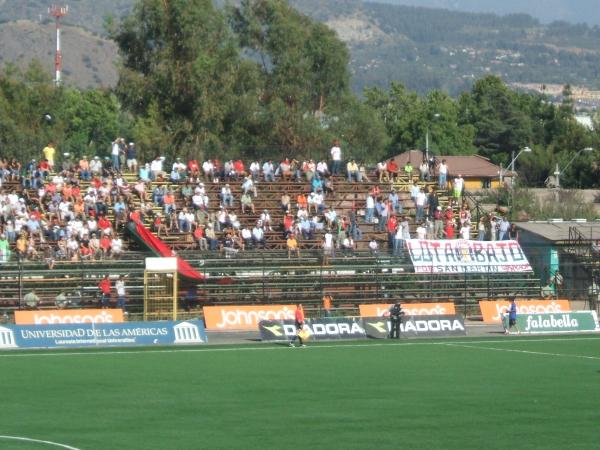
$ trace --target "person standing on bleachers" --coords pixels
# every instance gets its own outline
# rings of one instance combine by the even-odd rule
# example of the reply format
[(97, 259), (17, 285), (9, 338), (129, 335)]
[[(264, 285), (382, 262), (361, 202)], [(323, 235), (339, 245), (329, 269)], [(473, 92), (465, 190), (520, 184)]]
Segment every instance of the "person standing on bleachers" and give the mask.
[(130, 142), (128, 146), (126, 147), (125, 152), (126, 165), (130, 173), (137, 173), (138, 169), (137, 154), (137, 150), (134, 142)]
[(111, 283), (108, 274), (103, 277), (103, 279), (99, 282), (98, 287), (101, 293), (101, 305), (103, 309), (110, 307), (111, 287)]
[(116, 307), (122, 309), (123, 312), (125, 312), (126, 296), (126, 292), (125, 279), (128, 275), (119, 275), (119, 277), (115, 283), (115, 288), (117, 295), (117, 303)]
[(53, 142), (49, 142), (47, 146), (42, 150), (42, 152), (49, 166), (50, 171), (52, 171), (54, 167), (55, 163), (55, 156), (56, 150)]
[(342, 151), (340, 147), (340, 141), (336, 138), (330, 151), (331, 156), (332, 160), (332, 168), (331, 173), (334, 177), (340, 175), (340, 169), (342, 157)]
[(445, 159), (442, 159), (441, 163), (439, 164), (438, 171), (438, 188), (444, 190), (446, 190), (447, 186), (447, 181), (448, 167)]

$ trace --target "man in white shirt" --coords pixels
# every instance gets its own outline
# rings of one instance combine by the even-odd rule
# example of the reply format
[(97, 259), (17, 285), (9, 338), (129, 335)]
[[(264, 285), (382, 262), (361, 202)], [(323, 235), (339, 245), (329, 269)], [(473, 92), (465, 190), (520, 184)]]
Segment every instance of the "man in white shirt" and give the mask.
[(173, 163), (172, 167), (172, 171), (181, 172), (186, 170), (186, 165), (182, 162), (180, 157), (177, 157), (175, 162)]
[(125, 276), (121, 274), (115, 283), (115, 287), (117, 294), (117, 307), (125, 311), (126, 295), (125, 280), (124, 282)]
[(267, 182), (273, 182), (274, 180), (274, 166), (271, 160), (269, 160), (263, 164), (262, 170), (263, 170), (264, 181)]
[(446, 185), (447, 181), (448, 167), (445, 159), (443, 159), (440, 164), (438, 168), (438, 187), (441, 189), (445, 190), (447, 186)]
[(415, 220), (418, 222), (422, 220), (424, 216), (425, 204), (426, 206), (427, 200), (427, 196), (422, 188), (419, 192), (417, 195), (415, 200), (416, 208), (417, 208)]
[(202, 165), (202, 169), (204, 174), (205, 181), (209, 182), (213, 180), (214, 178), (214, 166), (212, 160), (206, 160), (208, 161), (204, 161)]
[(112, 239), (111, 246), (112, 257), (117, 258), (122, 254), (123, 247), (123, 244), (121, 239), (117, 234), (113, 240)]
[(111, 150), (111, 152), (113, 167), (116, 171), (120, 171), (120, 163), (119, 159), (120, 151), (120, 138), (116, 138), (112, 143)]
[(333, 236), (329, 229), (328, 229), (324, 236), (324, 239), (322, 244), (323, 250), (323, 264), (328, 264), (329, 258), (334, 256), (334, 249)]
[(163, 169), (163, 165), (164, 157), (157, 156), (151, 163), (150, 166), (150, 170), (153, 181), (159, 177), (164, 175)]
[(258, 161), (253, 161), (250, 165), (249, 170), (251, 175), (254, 182), (256, 182), (259, 180), (260, 170), (260, 165)]
[(332, 175), (336, 176), (340, 174), (340, 168), (342, 156), (340, 145), (340, 142), (337, 138), (334, 142), (330, 152), (332, 160)]
[(257, 248), (260, 245), (264, 250), (265, 246), (264, 232), (259, 221), (255, 226), (252, 231), (252, 236), (254, 244)]

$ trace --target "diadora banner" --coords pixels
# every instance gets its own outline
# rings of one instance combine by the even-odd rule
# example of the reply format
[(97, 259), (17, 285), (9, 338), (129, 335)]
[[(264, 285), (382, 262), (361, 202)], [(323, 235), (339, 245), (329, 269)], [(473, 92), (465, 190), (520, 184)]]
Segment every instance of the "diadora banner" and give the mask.
[[(366, 338), (366, 333), (360, 318), (351, 318), (342, 317), (336, 318), (306, 319), (304, 328), (308, 330), (311, 340), (340, 339), (357, 339)], [(264, 320), (259, 322), (259, 328), (262, 340), (270, 341), (283, 340), (289, 340), (296, 335), (297, 331), (293, 320)]]
[[(568, 300), (516, 300), (518, 314), (536, 314), (555, 313), (570, 312), (570, 305)], [(480, 301), (479, 304), (483, 319), (487, 323), (501, 323), (503, 314), (507, 312), (510, 305), (509, 301)]]
[(212, 330), (256, 330), (258, 323), (262, 320), (294, 320), (295, 305), (254, 305), (252, 306), (213, 306), (203, 307), (204, 317), (207, 329)]
[(15, 323), (21, 325), (35, 324), (36, 325), (63, 324), (96, 323), (120, 323), (124, 321), (122, 309), (74, 309), (72, 310), (50, 310), (28, 311), (15, 311)]
[[(407, 316), (413, 316), (428, 315), (432, 316), (449, 315), (453, 315), (456, 313), (454, 303), (449, 302), (445, 303), (413, 303), (401, 304), (402, 309)], [(361, 317), (385, 317), (389, 316), (389, 310), (392, 305), (390, 304), (361, 304), (359, 307)]]
[(64, 348), (87, 347), (127, 346), (144, 345), (167, 345), (200, 344), (208, 342), (202, 322), (197, 320), (190, 320), (181, 322), (132, 322), (116, 324), (104, 323), (92, 323), (70, 324), (40, 326), (36, 325), (12, 325), (0, 326), (0, 349), (23, 348)]
[[(441, 315), (437, 316), (404, 316), (400, 325), (400, 337), (430, 337), (459, 336), (466, 335), (466, 331), (463, 318), (457, 315)], [(363, 318), (363, 326), (368, 337), (382, 339), (388, 336), (391, 328), (391, 324), (390, 320), (379, 317), (373, 317), (369, 318)]]
[(532, 269), (518, 242), (513, 240), (503, 241), (477, 241), (457, 239), (449, 240), (432, 240), (410, 239), (406, 241), (411, 259), (417, 273), (476, 273), (499, 272), (531, 272)]
[(517, 326), (519, 331), (532, 334), (541, 333), (600, 331), (598, 323), (597, 316), (595, 311), (582, 311), (578, 312), (571, 312), (559, 314), (517, 314)]

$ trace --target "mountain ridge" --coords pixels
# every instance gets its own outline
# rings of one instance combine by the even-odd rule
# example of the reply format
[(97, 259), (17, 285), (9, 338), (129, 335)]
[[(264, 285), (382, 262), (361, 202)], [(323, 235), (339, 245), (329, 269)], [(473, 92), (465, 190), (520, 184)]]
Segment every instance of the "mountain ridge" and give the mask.
[[(556, 23), (545, 25), (533, 17), (522, 14), (504, 16), (461, 12), (411, 6), (400, 6), (355, 0), (292, 0), (291, 4), (302, 12), (329, 25), (349, 47), (351, 54), (352, 87), (358, 94), (366, 87), (376, 86), (387, 88), (392, 81), (400, 81), (410, 89), (423, 93), (433, 89), (443, 89), (454, 95), (469, 89), (473, 80), (492, 73), (500, 76), (508, 83), (531, 84), (571, 84), (600, 90), (600, 28)], [(116, 45), (102, 36), (101, 19), (109, 13), (123, 14), (130, 10), (135, 0), (97, 0), (93, 3), (81, 1), (72, 4), (68, 15), (63, 22), (63, 58), (65, 82), (81, 87), (112, 87), (116, 83), (118, 58)], [(11, 10), (6, 0), (0, 6), (0, 37), (4, 45), (0, 48), (0, 63), (11, 62), (21, 65), (34, 56), (53, 74), (54, 50), (54, 23), (44, 14), (47, 6), (43, 0), (24, 0)], [(24, 17), (34, 20), (21, 21)]]

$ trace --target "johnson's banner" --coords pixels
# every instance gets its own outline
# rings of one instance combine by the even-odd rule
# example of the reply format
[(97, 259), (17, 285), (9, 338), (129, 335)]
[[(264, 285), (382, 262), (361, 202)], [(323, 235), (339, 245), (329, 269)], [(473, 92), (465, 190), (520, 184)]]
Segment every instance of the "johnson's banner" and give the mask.
[(89, 347), (129, 346), (144, 345), (167, 345), (202, 344), (208, 342), (202, 322), (197, 320), (154, 322), (98, 323), (63, 324), (59, 325), (8, 325), (0, 326), (0, 349), (39, 348), (66, 348)]
[[(543, 314), (569, 312), (571, 308), (568, 300), (562, 300), (516, 300), (518, 314)], [(501, 323), (503, 314), (506, 314), (510, 305), (509, 301), (480, 301), (479, 303), (484, 323)]]
[(499, 241), (477, 241), (457, 239), (453, 240), (432, 240), (408, 239), (406, 243), (416, 273), (466, 273), (531, 272), (532, 269), (518, 242), (513, 240)]
[(260, 321), (265, 320), (294, 320), (295, 305), (253, 305), (251, 306), (209, 306), (203, 307), (204, 317), (207, 329), (212, 330), (256, 330)]
[[(454, 303), (448, 302), (444, 302), (442, 303), (411, 303), (401, 304), (402, 309), (407, 316), (429, 315), (433, 316), (452, 315), (456, 314)], [(385, 317), (389, 316), (389, 308), (393, 305), (389, 304), (359, 304), (360, 317)]]
[(62, 324), (97, 323), (120, 323), (124, 321), (122, 309), (69, 309), (67, 310), (46, 310), (24, 311), (15, 311), (15, 323), (19, 325), (39, 325)]

